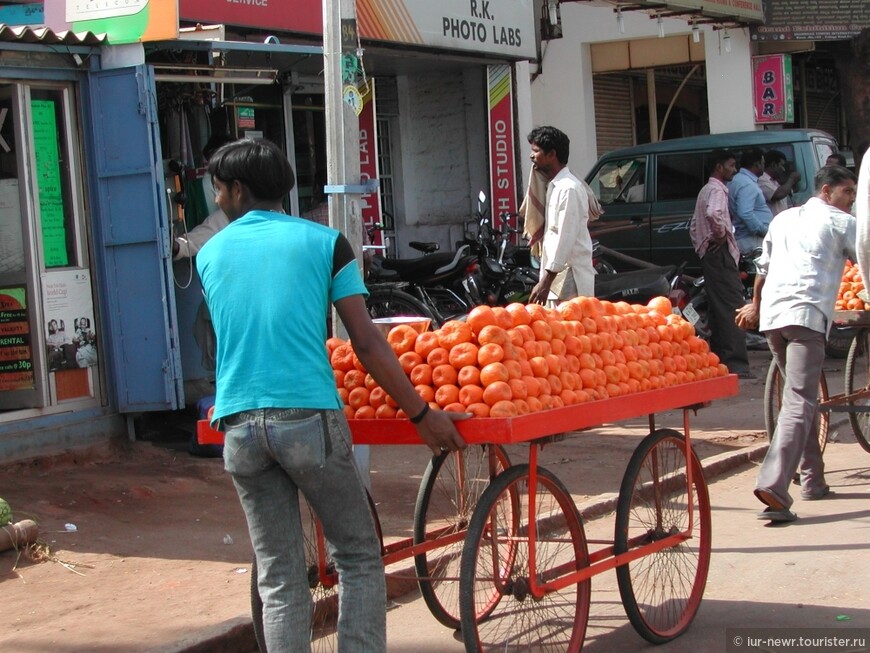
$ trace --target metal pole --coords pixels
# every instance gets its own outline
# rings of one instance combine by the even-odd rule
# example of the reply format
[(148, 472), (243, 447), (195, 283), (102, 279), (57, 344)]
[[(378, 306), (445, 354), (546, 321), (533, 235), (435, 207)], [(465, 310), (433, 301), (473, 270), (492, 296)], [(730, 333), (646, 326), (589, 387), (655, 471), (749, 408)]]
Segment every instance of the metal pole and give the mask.
[[(358, 118), (353, 109), (343, 101), (343, 92), (346, 84), (343, 75), (343, 52), (354, 53), (358, 42), (355, 17), (354, 0), (323, 0), (324, 44), (325, 115), (327, 154), (327, 185), (340, 188), (360, 184), (359, 141), (359, 131)], [(359, 193), (350, 194), (344, 191), (328, 194), (330, 226), (340, 231), (346, 236), (354, 250), (359, 265), (362, 271), (362, 224)], [(332, 319), (334, 335), (347, 339), (347, 333), (334, 310)]]

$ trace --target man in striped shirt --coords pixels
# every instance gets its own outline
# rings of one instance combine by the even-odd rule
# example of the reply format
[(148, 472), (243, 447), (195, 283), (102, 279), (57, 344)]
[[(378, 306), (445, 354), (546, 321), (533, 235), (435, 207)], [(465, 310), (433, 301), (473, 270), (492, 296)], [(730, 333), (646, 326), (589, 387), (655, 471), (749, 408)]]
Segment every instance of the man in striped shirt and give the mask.
[(689, 230), (694, 248), (701, 260), (708, 300), (708, 316), (711, 333), (711, 349), (730, 370), (743, 378), (752, 378), (749, 366), (745, 335), (734, 323), (735, 313), (744, 303), (743, 288), (738, 269), (739, 253), (729, 212), (727, 183), (736, 173), (736, 159), (734, 154), (723, 150), (715, 150), (710, 157), (711, 172), (708, 182), (700, 191)]

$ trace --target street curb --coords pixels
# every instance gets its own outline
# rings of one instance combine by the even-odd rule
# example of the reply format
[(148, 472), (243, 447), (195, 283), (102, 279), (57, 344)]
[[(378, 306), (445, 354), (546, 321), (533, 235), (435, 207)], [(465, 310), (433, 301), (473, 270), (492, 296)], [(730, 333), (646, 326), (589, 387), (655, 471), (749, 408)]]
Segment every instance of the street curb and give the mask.
[[(151, 649), (145, 653), (254, 653), (258, 652), (251, 617), (238, 617), (191, 634), (191, 636), (173, 644)], [(768, 442), (762, 443), (726, 452), (701, 460), (705, 478), (708, 482), (746, 464), (762, 459), (767, 452)], [(583, 520), (590, 520), (615, 511), (619, 494), (607, 492), (577, 506)], [(411, 578), (415, 574), (413, 566), (402, 570), (392, 570), (393, 578), (388, 577), (387, 587), (388, 599), (396, 599), (417, 589), (417, 582)]]

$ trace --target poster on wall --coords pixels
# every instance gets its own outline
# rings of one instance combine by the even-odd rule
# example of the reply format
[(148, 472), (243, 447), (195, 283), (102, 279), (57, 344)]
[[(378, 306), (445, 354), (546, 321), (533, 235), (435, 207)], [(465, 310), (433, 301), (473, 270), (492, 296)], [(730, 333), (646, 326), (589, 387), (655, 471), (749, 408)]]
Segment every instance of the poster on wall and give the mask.
[[(371, 179), (379, 179), (378, 163), (375, 79), (369, 79), (367, 88), (363, 89), (361, 110), (359, 117), (360, 173), (363, 185)], [(378, 190), (361, 196), (361, 210), (364, 234), (364, 244), (378, 246), (384, 245), (382, 230), (371, 230), (371, 242), (367, 241), (369, 230), (373, 225), (380, 224), (382, 215), (380, 192)]]
[(42, 278), (43, 289), (47, 358), (49, 371), (69, 369), (85, 368), (97, 365), (98, 360), (90, 273), (86, 270), (66, 270), (48, 273)]
[(35, 177), (37, 185), (44, 261), (46, 267), (68, 266), (67, 244), (61, 176), (61, 165), (58, 144), (58, 132), (56, 110), (56, 103), (51, 100), (32, 100), (31, 105), (33, 132), (33, 138), (35, 146)]
[(5, 179), (0, 181), (0, 273), (16, 273), (24, 271), (25, 266), (18, 179)]
[(846, 40), (855, 37), (864, 29), (870, 26), (870, 4), (864, 0), (764, 0), (764, 20), (762, 25), (753, 25), (750, 30), (751, 40), (762, 41), (804, 41), (808, 40), (817, 41)]
[(13, 287), (11, 288), (0, 288), (0, 391), (28, 390), (35, 387), (29, 323), (27, 317), (27, 308), (26, 287)]
[(511, 67), (507, 65), (490, 65), (488, 69), (489, 148), (491, 195), (490, 201), (491, 215), (494, 227), (501, 227), (503, 216), (511, 227), (516, 229), (517, 197), (517, 189), (514, 158), (514, 134), (512, 80)]

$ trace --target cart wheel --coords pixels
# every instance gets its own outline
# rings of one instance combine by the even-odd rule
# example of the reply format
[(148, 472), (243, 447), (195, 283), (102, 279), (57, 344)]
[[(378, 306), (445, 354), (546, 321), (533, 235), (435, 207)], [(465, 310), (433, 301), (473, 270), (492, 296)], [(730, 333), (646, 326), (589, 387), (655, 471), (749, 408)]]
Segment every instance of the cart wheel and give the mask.
[[(314, 610), (312, 614), (311, 633), (311, 653), (334, 653), (337, 649), (336, 626), (338, 611), (338, 577), (332, 560), (328, 552), (324, 549), (325, 564), (322, 570), (318, 564), (319, 554), (315, 515), (308, 503), (300, 495), (300, 514), (303, 531), (303, 543), (308, 580)], [(259, 651), (263, 653), (267, 651), (264, 634), (263, 621), (263, 606), (258, 590), (258, 573), (255, 557), (251, 569), (251, 601), (253, 628)], [(383, 550), (383, 537), (381, 527), (372, 497), (367, 493), (367, 497), (382, 552)], [(326, 542), (321, 540), (325, 547)]]
[[(783, 379), (775, 361), (771, 360), (766, 379), (764, 397), (765, 425), (768, 439), (772, 440), (782, 402)], [(818, 439), (821, 452), (824, 452), (828, 438), (830, 423), (830, 413), (826, 411), (819, 411)], [(818, 398), (820, 402), (825, 401), (829, 398), (826, 376), (823, 371), (820, 377)]]
[[(845, 384), (845, 393), (848, 395), (866, 388), (870, 382), (870, 361), (868, 361), (868, 331), (862, 329), (852, 342), (846, 361)], [(870, 434), (870, 413), (866, 412), (853, 413), (848, 413), (850, 422), (857, 441), (865, 451), (870, 452), (870, 442), (868, 438)], [(868, 406), (868, 411), (870, 411), (870, 399), (863, 399), (858, 401), (850, 402), (849, 406)]]
[[(528, 509), (529, 465), (514, 465), (494, 479), (481, 498), (471, 520), (462, 556), (460, 579), (460, 600), (462, 633), (466, 652), (531, 650), (544, 652), (577, 653), (582, 647), (589, 614), (591, 583), (590, 579), (547, 593), (538, 599), (531, 593), (528, 513), (520, 515), (520, 503)], [(546, 582), (589, 565), (587, 542), (578, 511), (570, 495), (558, 479), (546, 469), (538, 467), (535, 501), (536, 529), (534, 568), (538, 582)]]
[[(472, 514), (482, 494), (495, 476), (511, 466), (503, 447), (496, 445), (470, 446), (462, 452), (444, 453), (431, 459), (421, 482), (414, 513), (414, 545), (419, 544), (428, 539), (449, 538), (466, 532)], [(460, 628), (459, 593), (459, 574), (464, 534), (443, 546), (415, 556), (415, 565), (421, 594), (432, 615), (445, 626), (455, 629)], [(489, 467), (490, 449), (495, 457), (495, 469), (493, 474)]]
[(689, 529), (690, 513), (692, 517), (692, 537), (675, 546), (652, 553), (616, 568), (618, 584), (623, 605), (630, 622), (642, 637), (655, 644), (667, 642), (683, 633), (693, 620), (701, 601), (706, 583), (711, 551), (711, 517), (708, 491), (700, 464), (692, 453), (692, 512), (688, 510), (685, 439), (679, 432), (663, 428), (652, 433), (643, 440), (632, 456), (622, 482), (617, 505), (614, 551), (617, 555)]

